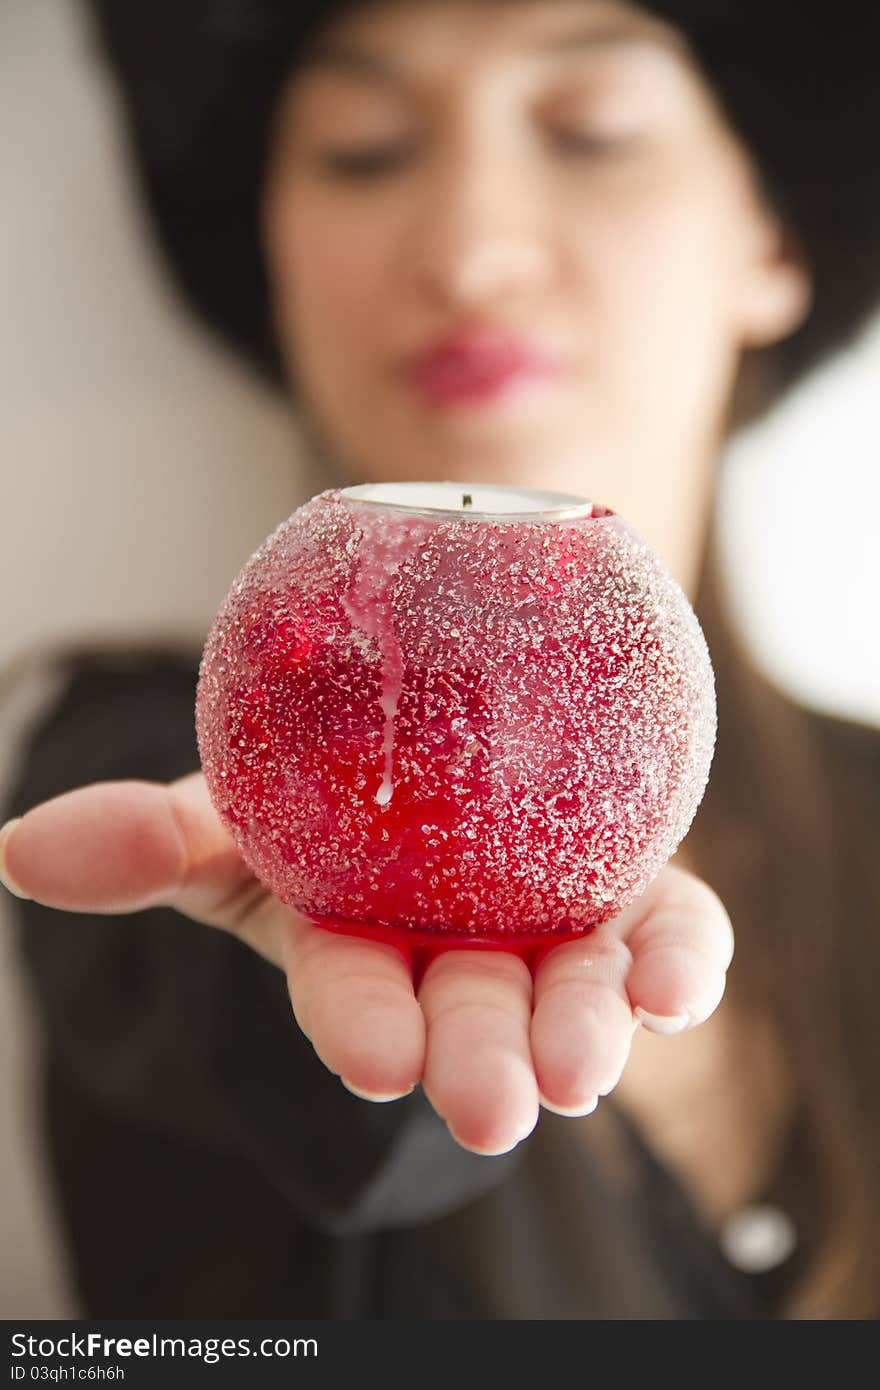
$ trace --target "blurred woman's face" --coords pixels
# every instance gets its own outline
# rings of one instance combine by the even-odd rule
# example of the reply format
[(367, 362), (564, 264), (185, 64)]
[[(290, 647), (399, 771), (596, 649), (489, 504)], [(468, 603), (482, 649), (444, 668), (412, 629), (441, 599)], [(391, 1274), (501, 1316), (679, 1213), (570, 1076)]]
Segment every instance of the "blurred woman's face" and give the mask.
[(747, 153), (726, 122), (678, 32), (637, 7), (612, 0), (414, 0), (354, 9), (326, 29), (283, 96), (270, 160), (264, 208), (264, 239), (278, 330), (292, 378), (319, 434), (354, 480), (453, 479), (539, 486), (584, 494), (619, 511), (656, 545), (686, 588), (695, 582), (715, 460), (742, 351), (773, 342), (796, 327), (806, 308), (809, 286), (775, 218), (760, 200)]

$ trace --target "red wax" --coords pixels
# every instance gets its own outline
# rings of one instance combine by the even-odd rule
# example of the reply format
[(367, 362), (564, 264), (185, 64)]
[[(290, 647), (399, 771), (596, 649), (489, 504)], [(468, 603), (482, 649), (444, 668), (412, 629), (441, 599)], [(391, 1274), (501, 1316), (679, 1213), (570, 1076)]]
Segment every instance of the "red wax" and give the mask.
[(278, 527), (246, 564), (216, 616), (201, 659), (195, 722), (201, 762), (213, 802), (249, 868), (282, 900), (323, 926), (389, 941), (402, 949), (503, 948), (531, 957), (538, 948), (581, 935), (615, 914), (646, 888), (686, 834), (706, 785), (715, 735), (714, 682), (705, 640), (686, 597), (655, 554), (621, 519), (601, 507), (576, 520), (481, 520), (353, 501), (334, 488), (313, 498)]

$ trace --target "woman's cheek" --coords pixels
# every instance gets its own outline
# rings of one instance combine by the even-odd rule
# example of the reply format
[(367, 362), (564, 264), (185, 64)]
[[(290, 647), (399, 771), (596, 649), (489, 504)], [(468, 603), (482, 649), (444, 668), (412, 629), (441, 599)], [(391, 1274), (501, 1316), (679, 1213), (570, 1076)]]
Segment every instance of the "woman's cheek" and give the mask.
[(350, 349), (366, 334), (373, 332), (388, 319), (393, 306), (384, 302), (381, 288), (384, 283), (382, 258), (367, 235), (347, 235), (340, 240), (340, 223), (335, 220), (331, 225), (314, 224), (302, 240), (298, 262), (293, 278), (308, 300), (312, 329), (320, 334), (321, 326), (329, 321), (347, 333), (346, 346)]
[(602, 289), (605, 302), (603, 318), (609, 327), (627, 335), (633, 360), (652, 362), (660, 369), (665, 361), (682, 366), (690, 351), (705, 352), (722, 329), (721, 314), (726, 274), (724, 251), (714, 217), (705, 217), (703, 209), (675, 204), (642, 219), (639, 225), (622, 227), (615, 241), (615, 253), (604, 262), (610, 268)]

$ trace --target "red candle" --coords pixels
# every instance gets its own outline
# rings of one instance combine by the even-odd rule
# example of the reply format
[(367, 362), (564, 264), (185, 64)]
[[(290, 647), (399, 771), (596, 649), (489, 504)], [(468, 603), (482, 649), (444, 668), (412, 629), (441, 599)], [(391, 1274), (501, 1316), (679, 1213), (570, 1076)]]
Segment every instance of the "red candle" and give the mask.
[(610, 510), (569, 495), (448, 482), (367, 485), (321, 492), (281, 524), (248, 561), (215, 617), (200, 666), (195, 715), (200, 758), (212, 800), (246, 863), (277, 897), (326, 928), (390, 941), (403, 948), (501, 947), (524, 955), (580, 935), (617, 913), (647, 887), (685, 835), (705, 789), (715, 736), (714, 682), (706, 643), (686, 596), (652, 550)]

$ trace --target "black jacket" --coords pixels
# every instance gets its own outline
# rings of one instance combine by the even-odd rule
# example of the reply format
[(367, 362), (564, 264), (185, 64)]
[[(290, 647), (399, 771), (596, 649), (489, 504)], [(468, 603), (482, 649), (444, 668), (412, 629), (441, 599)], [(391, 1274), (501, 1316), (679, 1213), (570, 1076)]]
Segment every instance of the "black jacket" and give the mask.
[[(161, 907), (123, 916), (69, 913), (9, 897), (21, 955), (46, 1033), (40, 1114), (74, 1281), (86, 1317), (559, 1318), (768, 1318), (808, 1246), (810, 1196), (799, 1167), (798, 1129), (767, 1198), (787, 1207), (803, 1236), (796, 1253), (767, 1275), (746, 1275), (729, 1265), (683, 1193), (609, 1096), (588, 1121), (573, 1123), (543, 1110), (536, 1131), (510, 1154), (489, 1158), (461, 1150), (418, 1088), (405, 1099), (379, 1106), (353, 1097), (324, 1067), (294, 1021), (283, 974), (232, 937)], [(32, 732), (2, 812), (4, 820), (74, 787), (106, 779), (172, 780), (198, 767), (193, 713), (199, 659), (119, 653), (74, 664), (57, 699)]]

